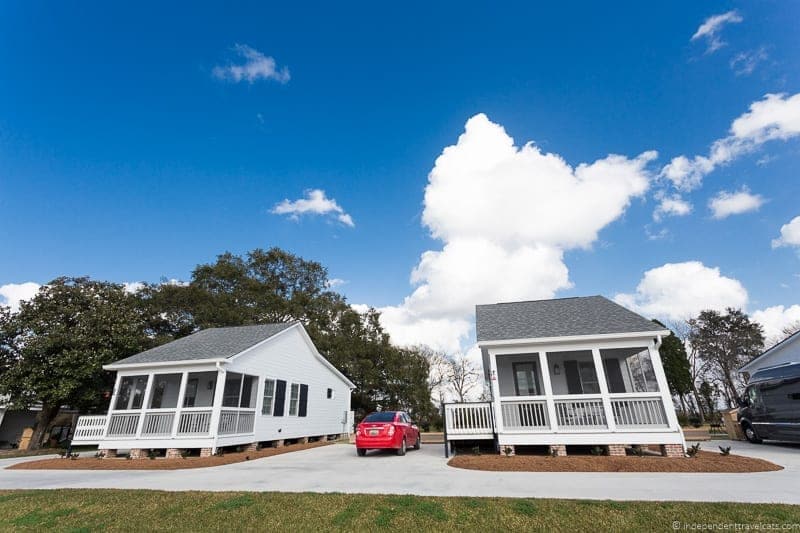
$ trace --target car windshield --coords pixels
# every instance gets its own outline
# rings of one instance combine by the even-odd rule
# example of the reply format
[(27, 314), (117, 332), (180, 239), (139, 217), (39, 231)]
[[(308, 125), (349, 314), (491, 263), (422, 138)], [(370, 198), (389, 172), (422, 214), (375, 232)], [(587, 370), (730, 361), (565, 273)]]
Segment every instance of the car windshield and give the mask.
[(366, 422), (393, 422), (395, 417), (395, 412), (377, 412), (368, 415), (363, 421)]

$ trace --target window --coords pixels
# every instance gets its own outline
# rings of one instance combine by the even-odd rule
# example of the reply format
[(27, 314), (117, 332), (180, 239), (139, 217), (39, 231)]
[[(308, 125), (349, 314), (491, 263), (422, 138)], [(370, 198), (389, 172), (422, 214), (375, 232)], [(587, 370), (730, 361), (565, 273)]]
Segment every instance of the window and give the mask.
[(144, 393), (148, 378), (147, 374), (138, 376), (126, 376), (121, 379), (115, 409), (120, 410), (141, 409), (143, 401)]
[(290, 391), (289, 414), (291, 416), (297, 416), (298, 412), (299, 392), (299, 384), (292, 383)]
[(154, 375), (150, 395), (149, 408), (153, 409), (168, 408), (176, 408), (177, 406), (182, 376), (179, 372), (174, 374), (160, 374)]
[(539, 394), (537, 366), (535, 362), (518, 362), (512, 364), (515, 386), (515, 392), (517, 396), (530, 396)]
[(268, 416), (272, 415), (274, 403), (275, 393), (275, 380), (271, 379), (266, 379), (264, 389), (262, 411), (262, 415)]
[(329, 399), (333, 399), (334, 397), (333, 389), (331, 388), (327, 388), (327, 393), (326, 398)]
[(387, 412), (379, 412), (373, 413), (364, 418), (363, 422), (392, 422), (395, 420), (396, 412), (392, 411)]

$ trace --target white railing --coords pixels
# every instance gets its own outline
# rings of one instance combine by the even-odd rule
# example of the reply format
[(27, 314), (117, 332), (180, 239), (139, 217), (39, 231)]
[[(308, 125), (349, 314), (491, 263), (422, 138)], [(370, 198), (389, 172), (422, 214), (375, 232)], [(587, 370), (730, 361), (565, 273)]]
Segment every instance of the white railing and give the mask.
[(445, 417), (446, 429), (448, 436), (453, 435), (490, 435), (494, 433), (491, 402), (482, 402), (478, 403), (445, 404)]
[(190, 411), (182, 411), (178, 422), (177, 433), (178, 436), (205, 436), (209, 434), (212, 411), (210, 408), (206, 410)]
[(172, 434), (172, 430), (175, 413), (173, 410), (168, 412), (149, 412), (145, 414), (145, 416), (141, 432), (141, 436), (145, 437), (162, 436), (169, 436)]
[(555, 400), (555, 405), (558, 428), (569, 429), (603, 429), (607, 428), (607, 421), (604, 407), (602, 399), (579, 399), (573, 400)]
[(108, 437), (135, 437), (139, 420), (140, 413), (120, 413), (118, 414), (111, 414), (107, 434)]
[(501, 401), (501, 410), (504, 430), (546, 430), (550, 428), (546, 404), (546, 400), (540, 400), (516, 401)]
[(255, 411), (251, 410), (244, 411), (240, 410), (221, 410), (218, 428), (218, 435), (226, 435), (248, 433), (252, 433), (254, 429)]
[(661, 397), (651, 398), (612, 399), (611, 401), (613, 414), (616, 425), (621, 428), (640, 427), (667, 427), (669, 426)]
[(74, 443), (99, 443), (103, 436), (108, 418), (107, 415), (91, 415), (89, 416), (80, 416), (77, 421), (72, 441)]

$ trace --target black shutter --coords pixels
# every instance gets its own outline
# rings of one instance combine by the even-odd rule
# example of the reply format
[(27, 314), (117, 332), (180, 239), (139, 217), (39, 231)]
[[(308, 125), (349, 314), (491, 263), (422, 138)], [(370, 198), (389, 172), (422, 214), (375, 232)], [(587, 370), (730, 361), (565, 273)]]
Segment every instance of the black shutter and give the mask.
[(309, 385), (301, 384), (300, 387), (299, 400), (298, 417), (305, 417), (307, 413), (308, 386)]
[(603, 360), (607, 380), (609, 388), (609, 392), (614, 393), (626, 393), (625, 386), (618, 358), (609, 358)]
[(564, 368), (568, 389), (568, 394), (582, 394), (583, 392), (579, 374), (577, 361), (571, 360), (573, 361), (564, 361)]
[(284, 410), (286, 390), (286, 381), (282, 380), (277, 380), (276, 384), (274, 404), (273, 416), (284, 416)]

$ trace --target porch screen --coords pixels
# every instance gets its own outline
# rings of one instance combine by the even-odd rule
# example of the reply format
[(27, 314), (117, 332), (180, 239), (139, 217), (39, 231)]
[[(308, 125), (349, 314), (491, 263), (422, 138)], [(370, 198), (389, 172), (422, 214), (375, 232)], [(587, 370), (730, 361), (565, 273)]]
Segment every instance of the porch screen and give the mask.
[(606, 374), (606, 379), (610, 393), (631, 393), (658, 392), (659, 388), (648, 348), (625, 348), (623, 349), (604, 349), (600, 350)]
[(121, 379), (115, 408), (118, 410), (141, 409), (142, 406), (144, 393), (148, 378), (147, 374), (138, 376), (126, 376)]

